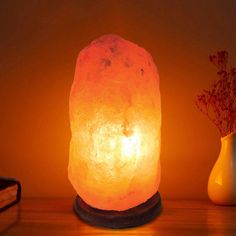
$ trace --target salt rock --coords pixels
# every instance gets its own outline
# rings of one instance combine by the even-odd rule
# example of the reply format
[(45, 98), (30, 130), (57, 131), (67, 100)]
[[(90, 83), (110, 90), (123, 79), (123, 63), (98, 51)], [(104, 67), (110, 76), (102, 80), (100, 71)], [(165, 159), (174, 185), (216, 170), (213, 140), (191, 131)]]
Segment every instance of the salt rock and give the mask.
[(158, 191), (160, 179), (160, 167), (159, 163), (160, 147), (161, 109), (158, 72), (151, 56), (146, 50), (116, 35), (106, 35), (97, 39), (80, 52), (77, 60), (74, 81), (71, 89), (69, 105), (70, 123), (72, 135), (70, 143), (70, 154), (68, 172), (69, 179), (77, 193), (86, 203), (95, 208), (106, 210), (113, 210), (122, 211), (136, 206), (146, 201)]

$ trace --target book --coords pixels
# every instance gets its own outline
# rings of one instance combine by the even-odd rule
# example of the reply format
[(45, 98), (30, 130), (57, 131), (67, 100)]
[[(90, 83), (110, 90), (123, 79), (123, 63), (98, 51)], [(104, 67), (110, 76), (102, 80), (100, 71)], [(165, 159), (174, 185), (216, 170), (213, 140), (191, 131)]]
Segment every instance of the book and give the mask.
[(21, 187), (20, 182), (15, 179), (11, 178), (0, 177), (0, 212), (4, 211), (5, 210), (15, 204), (19, 202), (21, 198)]

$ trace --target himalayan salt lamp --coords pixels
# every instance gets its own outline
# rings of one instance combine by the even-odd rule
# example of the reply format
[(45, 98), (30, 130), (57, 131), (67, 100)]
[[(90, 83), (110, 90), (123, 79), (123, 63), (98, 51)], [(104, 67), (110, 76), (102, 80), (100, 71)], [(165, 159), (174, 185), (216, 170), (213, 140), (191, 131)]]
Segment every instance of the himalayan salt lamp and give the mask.
[(77, 60), (74, 81), (71, 89), (69, 105), (70, 121), (72, 136), (70, 143), (70, 154), (68, 172), (69, 179), (77, 193), (74, 208), (77, 214), (86, 221), (92, 224), (116, 228), (123, 228), (142, 224), (148, 222), (159, 213), (161, 206), (161, 200), (158, 191), (160, 180), (160, 165), (159, 160), (160, 150), (161, 108), (158, 72), (151, 56), (147, 51), (135, 44), (115, 35), (105, 35), (95, 40), (80, 52)]

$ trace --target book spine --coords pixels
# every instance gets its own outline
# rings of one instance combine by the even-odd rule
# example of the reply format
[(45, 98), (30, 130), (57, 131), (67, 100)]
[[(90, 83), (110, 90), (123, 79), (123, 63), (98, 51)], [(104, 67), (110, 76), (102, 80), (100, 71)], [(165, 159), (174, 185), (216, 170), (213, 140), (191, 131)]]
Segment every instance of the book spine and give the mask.
[[(17, 190), (16, 199), (5, 206), (1, 208), (0, 207), (0, 212), (1, 212), (18, 203), (21, 199), (21, 185), (19, 181), (11, 179), (8, 180), (8, 181), (12, 183), (12, 182), (17, 185)], [(7, 179), (5, 180), (7, 181)]]

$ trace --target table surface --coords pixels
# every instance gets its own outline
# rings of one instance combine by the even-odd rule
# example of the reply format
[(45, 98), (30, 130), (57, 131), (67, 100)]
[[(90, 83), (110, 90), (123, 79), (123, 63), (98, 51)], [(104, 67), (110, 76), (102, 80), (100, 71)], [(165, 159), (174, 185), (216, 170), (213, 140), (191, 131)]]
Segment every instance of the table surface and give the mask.
[(159, 216), (151, 222), (145, 225), (129, 229), (115, 230), (90, 226), (78, 219), (72, 210), (73, 199), (23, 199), (20, 203), (0, 214), (0, 235), (51, 235), (58, 235), (77, 235), (103, 235), (107, 236), (112, 235), (156, 235), (160, 236), (165, 235), (202, 235), (232, 235), (236, 236), (236, 207), (228, 207), (216, 206), (207, 201), (185, 201), (163, 200), (163, 210), (160, 216)]

